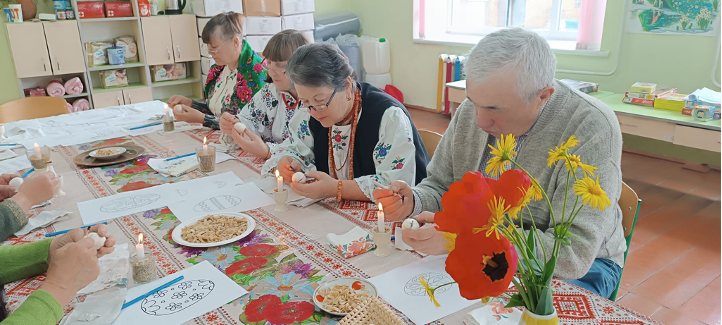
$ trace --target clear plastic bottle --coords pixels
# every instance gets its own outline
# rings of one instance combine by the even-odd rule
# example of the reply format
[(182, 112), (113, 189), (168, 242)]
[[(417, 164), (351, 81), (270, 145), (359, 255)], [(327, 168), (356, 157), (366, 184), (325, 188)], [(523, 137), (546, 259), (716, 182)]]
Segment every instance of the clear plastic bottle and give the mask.
[(377, 39), (379, 40), (373, 39), (367, 40), (363, 42), (362, 51), (362, 56), (364, 69), (367, 74), (382, 75), (390, 72), (390, 43), (384, 38)]

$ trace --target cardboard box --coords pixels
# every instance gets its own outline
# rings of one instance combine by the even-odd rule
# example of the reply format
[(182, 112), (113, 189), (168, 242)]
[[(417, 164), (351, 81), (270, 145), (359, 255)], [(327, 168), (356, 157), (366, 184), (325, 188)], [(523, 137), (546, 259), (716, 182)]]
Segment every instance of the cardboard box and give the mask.
[(282, 21), (281, 17), (246, 17), (244, 27), (244, 33), (248, 35), (274, 35), (282, 30)]
[(281, 0), (281, 14), (285, 16), (286, 15), (291, 15), (307, 13), (313, 13), (315, 10), (315, 0)]
[(105, 18), (104, 2), (100, 1), (77, 1), (78, 17), (80, 19)]
[(659, 109), (663, 109), (681, 112), (685, 105), (685, 99), (687, 95), (683, 94), (673, 93), (658, 97), (654, 101), (654, 107)]
[[(212, 17), (218, 14), (231, 11), (243, 14), (243, 6), (241, 0), (192, 0), (191, 5), (193, 12), (196, 16), (205, 17)], [(198, 29), (201, 31), (203, 29)]]
[(305, 14), (286, 16), (282, 16), (282, 30), (292, 29), (297, 30), (312, 30), (315, 28), (314, 21), (314, 16), (311, 12), (307, 14)]
[(623, 101), (624, 103), (640, 105), (653, 107), (654, 103), (654, 100), (641, 99), (628, 97), (624, 96)]
[(127, 86), (128, 84), (128, 80), (126, 72), (126, 69), (118, 69), (116, 70), (105, 70), (99, 72), (101, 83), (102, 88), (107, 88)]
[(630, 87), (630, 92), (637, 93), (648, 93), (652, 94), (656, 91), (657, 87), (657, 84), (653, 83), (637, 82)]
[(198, 37), (199, 43), (200, 53), (202, 57), (211, 57), (210, 52), (209, 54), (207, 44), (203, 43), (202, 38)]
[(259, 53), (263, 52), (267, 44), (270, 40), (272, 37), (272, 35), (267, 35), (265, 36), (248, 36), (246, 37), (246, 41), (253, 50)]
[(216, 63), (215, 62), (214, 59), (207, 57), (201, 57), (201, 74), (208, 75), (208, 73), (212, 65)]
[(689, 108), (685, 107), (684, 109), (683, 107), (682, 114), (685, 115), (692, 116), (692, 114), (693, 108)]
[(695, 120), (704, 122), (712, 120), (714, 117), (715, 109), (711, 107), (695, 107), (693, 110), (693, 116)]
[(575, 89), (587, 94), (598, 91), (598, 85), (599, 84), (590, 82), (568, 79), (562, 79), (561, 82), (569, 86), (570, 88)]
[(163, 65), (159, 65), (151, 66), (151, 76), (153, 82), (165, 81), (185, 79), (187, 75), (186, 63), (174, 63), (176, 64)]
[(211, 18), (203, 17), (197, 17), (197, 25), (198, 35), (199, 37), (202, 36), (202, 33), (205, 26)]
[(133, 12), (132, 3), (129, 1), (105, 1), (106, 17), (133, 17)]
[(716, 108), (720, 108), (720, 104), (715, 104), (701, 101), (697, 101), (687, 100), (685, 103), (685, 107), (689, 107), (702, 106), (712, 106)]
[(277, 17), (281, 17), (281, 0), (243, 0), (243, 7), (244, 7), (246, 16), (254, 16)]
[(147, 17), (151, 16), (151, 13), (150, 4), (149, 0), (139, 0), (138, 3), (139, 13), (141, 17)]
[(651, 100), (670, 94), (676, 93), (677, 89), (678, 88), (657, 88), (653, 93), (649, 93), (627, 92), (627, 97), (643, 99)]

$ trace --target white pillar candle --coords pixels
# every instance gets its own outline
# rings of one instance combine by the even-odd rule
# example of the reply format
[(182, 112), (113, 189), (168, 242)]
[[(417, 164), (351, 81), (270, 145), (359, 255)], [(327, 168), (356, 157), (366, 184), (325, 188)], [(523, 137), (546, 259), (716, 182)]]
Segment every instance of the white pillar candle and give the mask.
[(280, 174), (278, 170), (276, 170), (275, 173), (277, 180), (277, 191), (280, 192), (283, 190), (283, 178)]
[(203, 151), (206, 156), (208, 153), (208, 145), (206, 144), (207, 140), (206, 136), (205, 138), (204, 136), (203, 145)]
[(37, 143), (34, 143), (34, 148), (37, 158), (40, 159), (41, 157), (41, 153), (40, 148)]
[(378, 223), (378, 232), (381, 233), (385, 233), (385, 219), (382, 204), (380, 203), (378, 204), (379, 210), (377, 213)]
[(144, 248), (142, 243), (143, 239), (143, 235), (141, 232), (138, 237), (138, 244), (135, 245), (136, 249), (136, 255), (138, 259), (145, 259)]

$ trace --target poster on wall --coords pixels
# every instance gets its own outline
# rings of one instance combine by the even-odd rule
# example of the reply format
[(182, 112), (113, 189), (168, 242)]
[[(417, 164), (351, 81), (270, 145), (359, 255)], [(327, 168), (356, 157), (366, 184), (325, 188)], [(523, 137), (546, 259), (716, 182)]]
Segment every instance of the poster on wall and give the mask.
[(626, 28), (627, 33), (645, 33), (669, 35), (683, 35), (716, 36), (720, 33), (720, 22), (719, 13), (721, 0), (629, 0)]

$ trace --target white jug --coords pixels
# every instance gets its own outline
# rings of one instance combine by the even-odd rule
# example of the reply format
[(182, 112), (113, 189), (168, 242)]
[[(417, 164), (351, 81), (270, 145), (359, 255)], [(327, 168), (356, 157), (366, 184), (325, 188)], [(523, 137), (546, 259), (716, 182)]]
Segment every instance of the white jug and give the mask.
[(362, 50), (363, 66), (367, 74), (371, 74), (378, 75), (385, 74), (390, 72), (390, 45), (384, 37), (377, 40), (375, 39), (368, 40), (363, 43)]

